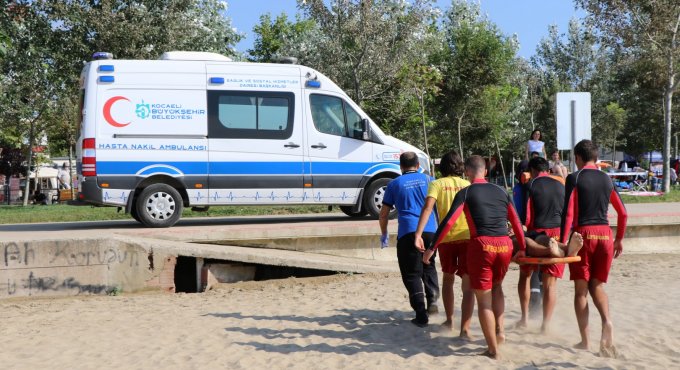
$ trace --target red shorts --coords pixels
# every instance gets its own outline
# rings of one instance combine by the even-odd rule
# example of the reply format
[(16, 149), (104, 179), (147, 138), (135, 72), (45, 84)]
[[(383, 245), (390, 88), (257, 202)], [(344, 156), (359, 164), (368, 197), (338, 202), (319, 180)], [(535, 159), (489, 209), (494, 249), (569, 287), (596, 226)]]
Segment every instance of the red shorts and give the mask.
[(502, 282), (507, 271), (511, 260), (513, 247), (511, 239), (507, 236), (479, 236), (472, 239), (467, 250), (467, 267), (472, 289), (487, 290), (491, 289), (494, 284)]
[[(539, 266), (542, 273), (546, 273), (557, 278), (562, 278), (565, 266), (562, 262), (561, 264), (541, 265), (521, 265), (519, 270), (526, 273), (539, 270)], [(549, 237), (559, 241), (561, 231), (559, 227), (555, 228), (545, 229), (535, 229), (535, 231), (539, 233), (543, 232)]]
[(452, 274), (456, 274), (461, 277), (465, 274), (467, 274), (466, 262), (466, 254), (469, 242), (469, 240), (459, 240), (454, 242), (441, 243), (437, 249), (439, 252), (440, 261), (443, 273)]
[(578, 226), (574, 231), (581, 233), (583, 237), (584, 244), (578, 254), (581, 258), (581, 261), (569, 264), (570, 276), (570, 280), (584, 280), (589, 281), (592, 277), (606, 284), (613, 259), (613, 238), (611, 228), (607, 225), (591, 225), (589, 226)]

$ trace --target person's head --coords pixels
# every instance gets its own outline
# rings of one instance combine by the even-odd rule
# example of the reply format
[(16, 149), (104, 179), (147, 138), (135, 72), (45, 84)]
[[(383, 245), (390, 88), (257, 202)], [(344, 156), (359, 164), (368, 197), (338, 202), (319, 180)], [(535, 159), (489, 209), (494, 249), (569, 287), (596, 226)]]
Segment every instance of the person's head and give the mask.
[(574, 148), (574, 152), (575, 162), (578, 168), (580, 169), (590, 162), (596, 162), (598, 158), (598, 148), (596, 144), (590, 140), (585, 139), (578, 142)]
[(551, 159), (556, 162), (559, 161), (561, 161), (561, 159), (558, 151), (553, 151), (551, 155)]
[(464, 164), (466, 176), (471, 180), (479, 179), (484, 177), (486, 173), (486, 165), (484, 160), (481, 156), (477, 155), (472, 155), (466, 159)]
[(62, 169), (64, 169), (65, 171), (66, 167), (66, 163), (63, 163), (62, 165)]
[(549, 167), (549, 165), (546, 159), (540, 157), (536, 157), (531, 159), (528, 164), (530, 172), (532, 177), (536, 177), (541, 173), (547, 172)]
[(492, 168), (496, 166), (497, 164), (497, 162), (495, 158), (493, 157), (492, 156), (489, 160), (489, 168)]
[(527, 171), (528, 169), (528, 161), (526, 160), (521, 160), (517, 165), (515, 169), (515, 178), (518, 182), (520, 180), (522, 173)]
[(444, 177), (451, 176), (462, 176), (464, 173), (464, 165), (461, 156), (455, 151), (450, 151), (444, 155), (441, 159), (439, 166), (440, 171)]
[(402, 172), (410, 170), (414, 170), (419, 168), (419, 163), (417, 154), (413, 152), (405, 152), (400, 155), (400, 166)]
[(535, 151), (534, 151), (530, 153), (530, 158), (535, 158), (540, 157), (540, 153)]
[(542, 140), (542, 134), (540, 130), (536, 129), (537, 130), (532, 131), (530, 138), (530, 140), (534, 140), (538, 141)]

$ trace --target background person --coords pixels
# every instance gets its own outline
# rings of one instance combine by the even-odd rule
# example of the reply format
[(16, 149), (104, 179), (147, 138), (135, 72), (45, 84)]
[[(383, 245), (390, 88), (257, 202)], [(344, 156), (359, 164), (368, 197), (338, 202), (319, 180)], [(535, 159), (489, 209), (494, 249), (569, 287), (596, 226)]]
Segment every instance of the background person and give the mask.
[[(460, 336), (464, 338), (469, 338), (469, 332), (474, 306), (474, 294), (471, 288), (466, 266), (466, 253), (469, 243), (470, 235), (467, 223), (464, 217), (461, 217), (442, 241), (438, 249), (443, 275), (442, 298), (446, 315), (446, 320), (442, 325), (453, 331), (454, 299), (454, 282), (456, 273), (462, 280), (462, 292)], [(464, 171), (463, 161), (457, 151), (450, 151), (441, 158), (439, 169), (443, 177), (430, 183), (425, 204), (422, 210), (415, 236), (415, 243), (417, 248), (424, 252), (425, 244), (421, 236), (425, 226), (431, 217), (433, 209), (436, 205), (438, 219), (442, 219), (448, 214), (454, 198), (459, 191), (470, 185), (469, 181), (461, 178)]]
[(525, 155), (525, 159), (530, 159), (530, 154), (533, 152), (537, 152), (541, 157), (545, 158), (547, 157), (545, 149), (545, 144), (542, 140), (542, 135), (541, 131), (537, 129), (533, 131), (526, 145)]
[[(379, 217), (379, 225), (382, 233), (381, 242), (386, 245), (388, 239), (387, 228), (389, 220), (389, 212), (393, 207), (398, 210), (397, 257), (403, 282), (409, 294), (409, 301), (417, 316), (410, 321), (417, 326), (424, 327), (429, 323), (428, 310), (434, 310), (439, 293), (438, 280), (436, 269), (434, 265), (434, 255), (430, 256), (432, 262), (428, 264), (423, 263), (423, 253), (415, 247), (415, 235), (421, 211), (424, 205), (430, 177), (418, 171), (419, 163), (417, 155), (413, 152), (403, 152), (400, 157), (400, 164), (402, 175), (391, 181), (388, 185), (384, 194), (383, 203)], [(422, 237), (426, 243), (430, 243), (434, 235), (436, 224), (434, 217), (430, 216), (423, 229)]]
[(64, 163), (58, 171), (57, 177), (58, 177), (59, 184), (59, 188), (62, 189), (69, 189), (71, 188), (70, 184), (71, 180), (71, 177), (68, 169), (66, 165), (66, 163)]
[(568, 171), (566, 167), (562, 162), (561, 157), (560, 159), (559, 151), (555, 150), (551, 155), (551, 160), (549, 164), (550, 173), (556, 176), (559, 176), (565, 179), (568, 175)]

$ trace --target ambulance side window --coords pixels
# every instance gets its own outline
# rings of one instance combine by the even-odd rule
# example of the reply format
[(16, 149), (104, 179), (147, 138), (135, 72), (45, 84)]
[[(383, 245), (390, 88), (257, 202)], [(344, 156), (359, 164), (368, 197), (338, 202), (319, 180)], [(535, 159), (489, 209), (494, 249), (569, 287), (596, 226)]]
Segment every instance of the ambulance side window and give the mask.
[(217, 138), (288, 139), (292, 135), (294, 115), (294, 94), (285, 92), (254, 92), (232, 91), (208, 91), (208, 134), (210, 138)]
[(344, 101), (340, 98), (332, 96), (317, 94), (311, 94), (310, 99), (311, 112), (315, 128), (320, 132), (332, 135), (343, 136), (359, 139), (363, 137), (361, 122), (361, 116)]

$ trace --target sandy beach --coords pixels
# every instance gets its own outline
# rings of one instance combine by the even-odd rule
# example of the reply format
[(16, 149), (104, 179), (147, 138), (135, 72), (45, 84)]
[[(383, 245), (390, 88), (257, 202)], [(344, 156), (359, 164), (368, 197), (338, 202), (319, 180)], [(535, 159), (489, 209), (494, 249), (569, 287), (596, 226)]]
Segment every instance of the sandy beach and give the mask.
[[(182, 369), (206, 368), (243, 369), (353, 369), (514, 368), (592, 368), (668, 369), (677, 367), (680, 362), (680, 255), (625, 255), (615, 261), (608, 286), (617, 347), (620, 354), (618, 359), (601, 358), (596, 353), (601, 321), (591, 301), (590, 312), (592, 344), (589, 352), (571, 348), (579, 339), (572, 303), (573, 285), (565, 279), (558, 283), (559, 297), (551, 335), (539, 335), (540, 320), (532, 320), (528, 330), (520, 331), (510, 328), (520, 315), (516, 289), (518, 269), (514, 265), (505, 280), (507, 343), (500, 349), (504, 360), (496, 361), (476, 355), (485, 348), (476, 313), (473, 320), (473, 341), (465, 342), (438, 330), (444, 314), (431, 316), (432, 325), (421, 330), (408, 321), (413, 318), (399, 274), (340, 275), (326, 277), (226, 284), (204, 294), (145, 294), (0, 301), (0, 362), (2, 369)], [(457, 288), (456, 307), (461, 294)]]

